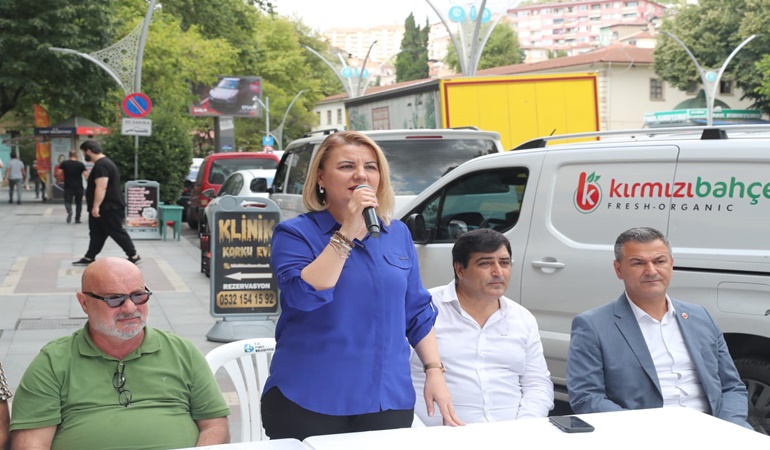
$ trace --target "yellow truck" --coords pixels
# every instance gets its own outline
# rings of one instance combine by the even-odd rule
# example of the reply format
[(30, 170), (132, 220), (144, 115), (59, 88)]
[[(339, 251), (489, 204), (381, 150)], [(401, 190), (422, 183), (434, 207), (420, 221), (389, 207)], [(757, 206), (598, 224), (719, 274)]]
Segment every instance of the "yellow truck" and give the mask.
[(437, 80), (421, 80), (373, 89), (371, 94), (345, 101), (349, 130), (477, 127), (481, 129), (499, 132), (505, 149), (511, 149), (523, 142), (544, 135), (599, 131), (599, 115), (596, 73), (569, 73), (561, 74), (450, 78)]

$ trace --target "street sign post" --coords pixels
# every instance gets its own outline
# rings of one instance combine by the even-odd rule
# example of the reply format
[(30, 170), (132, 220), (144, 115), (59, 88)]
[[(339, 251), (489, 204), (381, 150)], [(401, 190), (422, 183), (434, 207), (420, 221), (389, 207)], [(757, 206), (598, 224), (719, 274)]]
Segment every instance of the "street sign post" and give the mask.
[(280, 221), (280, 209), (273, 201), (263, 198), (256, 199), (252, 198), (225, 196), (215, 205), (210, 226), (210, 238), (211, 316), (224, 318), (218, 321), (206, 336), (209, 341), (228, 342), (253, 337), (274, 337), (275, 323), (272, 319), (279, 314), (278, 287), (270, 262), (271, 245), (273, 229)]
[(123, 111), (130, 117), (135, 118), (142, 118), (148, 115), (152, 109), (152, 103), (149, 97), (143, 93), (135, 92), (124, 97), (122, 104)]
[(152, 119), (142, 119), (122, 118), (121, 133), (123, 135), (146, 136), (151, 136), (152, 132)]

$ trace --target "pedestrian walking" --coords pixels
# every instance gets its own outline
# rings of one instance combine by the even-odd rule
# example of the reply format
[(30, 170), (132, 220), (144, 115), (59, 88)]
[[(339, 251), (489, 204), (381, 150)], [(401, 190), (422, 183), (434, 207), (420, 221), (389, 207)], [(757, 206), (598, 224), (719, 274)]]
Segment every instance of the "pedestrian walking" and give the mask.
[(125, 204), (121, 189), (120, 173), (116, 165), (104, 154), (98, 142), (90, 139), (81, 144), (80, 148), (84, 153), (85, 159), (94, 163), (87, 181), (86, 195), (87, 207), (89, 214), (89, 232), (90, 240), (89, 247), (84, 257), (72, 263), (76, 265), (87, 265), (92, 263), (103, 248), (107, 238), (110, 237), (121, 247), (128, 257), (128, 260), (136, 264), (141, 260), (129, 235), (123, 227)]
[(18, 158), (18, 154), (11, 152), (11, 159), (6, 170), (6, 178), (8, 179), (9, 187), (9, 204), (13, 203), (13, 195), (14, 189), (16, 189), (17, 195), (17, 204), (21, 205), (21, 193), (25, 177), (26, 177), (26, 171), (23, 163)]
[(81, 223), (82, 198), (84, 193), (83, 182), (83, 173), (87, 170), (84, 164), (78, 160), (77, 150), (71, 150), (69, 153), (69, 159), (63, 162), (58, 166), (55, 174), (57, 179), (63, 179), (64, 189), (64, 203), (67, 214), (66, 222), (71, 223), (73, 214), (72, 207), (73, 199), (75, 202), (75, 223)]
[(35, 190), (35, 198), (37, 199), (41, 197), (41, 191), (42, 193), (42, 201), (45, 202), (47, 201), (47, 197), (46, 184), (45, 180), (41, 177), (38, 169), (37, 160), (33, 160), (30, 170), (30, 181), (34, 182)]

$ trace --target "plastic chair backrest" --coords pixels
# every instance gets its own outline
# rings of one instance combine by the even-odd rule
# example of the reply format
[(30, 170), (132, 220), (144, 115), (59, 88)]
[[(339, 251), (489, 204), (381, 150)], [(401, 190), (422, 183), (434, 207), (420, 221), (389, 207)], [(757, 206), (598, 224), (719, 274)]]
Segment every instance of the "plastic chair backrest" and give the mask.
[(240, 442), (247, 442), (267, 440), (262, 424), (260, 402), (275, 348), (275, 338), (255, 338), (236, 341), (224, 344), (212, 350), (206, 355), (206, 359), (212, 371), (215, 375), (220, 368), (224, 367), (234, 386), (240, 403), (241, 431)]

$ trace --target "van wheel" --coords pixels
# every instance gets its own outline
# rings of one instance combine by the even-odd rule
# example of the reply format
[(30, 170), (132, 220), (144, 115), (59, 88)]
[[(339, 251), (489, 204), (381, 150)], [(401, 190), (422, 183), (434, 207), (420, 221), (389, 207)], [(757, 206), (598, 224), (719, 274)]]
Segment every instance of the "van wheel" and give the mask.
[(770, 362), (753, 358), (741, 358), (734, 361), (742, 380), (746, 385), (748, 392), (748, 422), (755, 430), (764, 434), (770, 434)]

